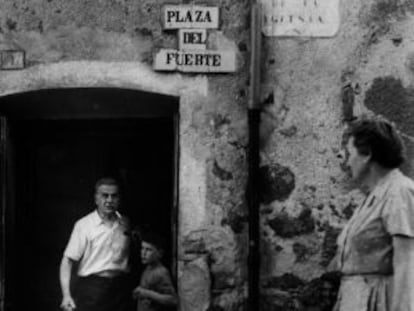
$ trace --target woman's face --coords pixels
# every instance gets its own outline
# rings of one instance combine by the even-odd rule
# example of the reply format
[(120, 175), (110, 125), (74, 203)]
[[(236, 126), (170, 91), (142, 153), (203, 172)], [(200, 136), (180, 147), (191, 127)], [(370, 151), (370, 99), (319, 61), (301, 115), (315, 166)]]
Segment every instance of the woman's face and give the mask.
[(349, 154), (347, 165), (350, 168), (351, 172), (351, 176), (354, 181), (361, 181), (365, 175), (368, 169), (368, 167), (370, 160), (371, 155), (364, 155), (360, 154), (357, 148), (355, 147), (354, 142), (354, 137), (351, 136), (347, 144), (347, 150)]

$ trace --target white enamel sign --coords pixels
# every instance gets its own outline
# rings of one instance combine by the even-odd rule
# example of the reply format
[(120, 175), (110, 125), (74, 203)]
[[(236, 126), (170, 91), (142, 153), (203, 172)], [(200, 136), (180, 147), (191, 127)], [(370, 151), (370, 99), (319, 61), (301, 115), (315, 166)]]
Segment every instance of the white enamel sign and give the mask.
[(164, 29), (196, 28), (213, 29), (217, 29), (219, 26), (219, 11), (218, 7), (201, 6), (193, 5), (165, 5), (163, 8), (163, 25)]
[(179, 41), (179, 49), (182, 50), (204, 50), (206, 49), (207, 37), (207, 33), (206, 29), (180, 29), (178, 33)]
[(265, 36), (280, 36), (297, 37), (301, 36), (318, 37), (331, 37), (335, 35), (339, 28), (340, 23), (339, 4), (339, 0), (260, 0), (262, 13), (262, 30)]
[(25, 67), (25, 52), (20, 50), (2, 50), (4, 51), (0, 51), (0, 70), (15, 70), (24, 69)]
[(213, 73), (230, 72), (236, 71), (236, 56), (234, 51), (213, 51), (209, 50), (191, 51), (185, 51), (169, 49), (162, 49), (155, 55), (154, 70), (165, 71), (197, 72)]

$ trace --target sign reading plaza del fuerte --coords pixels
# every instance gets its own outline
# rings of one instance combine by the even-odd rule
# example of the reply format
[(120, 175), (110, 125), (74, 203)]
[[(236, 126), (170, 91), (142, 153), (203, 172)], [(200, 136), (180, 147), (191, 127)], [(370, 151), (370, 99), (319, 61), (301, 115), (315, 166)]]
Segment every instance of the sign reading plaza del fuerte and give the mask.
[(215, 73), (232, 72), (236, 71), (236, 56), (234, 51), (224, 51), (208, 50), (207, 45), (208, 35), (207, 30), (219, 29), (219, 11), (218, 7), (195, 5), (165, 5), (163, 8), (163, 28), (167, 30), (178, 30), (178, 50), (172, 49), (162, 49), (155, 55), (154, 64), (154, 69), (162, 71), (175, 71), (199, 73)]

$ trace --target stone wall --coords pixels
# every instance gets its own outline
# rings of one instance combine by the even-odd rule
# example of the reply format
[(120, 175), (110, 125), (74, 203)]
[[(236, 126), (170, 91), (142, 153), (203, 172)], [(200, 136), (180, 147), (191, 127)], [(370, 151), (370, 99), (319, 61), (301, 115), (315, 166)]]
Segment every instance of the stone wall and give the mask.
[(414, 6), (412, 1), (394, 0), (340, 1), (341, 25), (338, 34), (332, 38), (279, 38), (265, 37), (264, 42), (265, 56), (263, 60), (264, 78), (262, 99), (264, 105), (262, 129), (262, 201), (261, 212), (262, 232), (261, 236), (262, 254), (261, 281), (263, 310), (329, 310), (329, 304), (333, 301), (338, 279), (336, 274), (329, 271), (329, 265), (335, 253), (337, 234), (362, 198), (358, 192), (350, 190), (342, 152), (342, 135), (349, 121), (362, 114), (379, 116), (394, 122), (405, 139), (409, 156), (403, 170), (412, 177), (413, 132), (412, 114), (414, 71), (413, 61), (414, 36), (411, 30), (414, 25)]
[[(247, 145), (247, 101), (249, 45), (249, 23), (250, 1), (230, 0), (213, 1), (93, 0), (18, 0), (14, 1), (2, 0), (0, 4), (0, 50), (17, 49), (26, 51), (26, 70), (0, 72), (0, 95), (39, 89), (73, 87), (116, 87), (155, 92), (179, 97), (180, 106), (179, 173), (179, 226), (178, 231), (179, 259), (178, 284), (184, 310), (243, 310), (247, 296), (247, 236), (248, 226), (245, 190), (247, 175), (246, 151)], [(161, 8), (164, 3), (173, 4), (208, 4), (220, 7), (220, 30), (209, 30), (208, 48), (235, 51), (238, 63), (236, 73), (214, 75), (166, 73), (157, 73), (152, 70), (153, 55), (161, 48), (177, 48), (177, 33), (173, 31), (163, 31), (161, 21)]]
[[(179, 223), (179, 286), (183, 310), (244, 310), (247, 297), (248, 214), (245, 197), (247, 174), (247, 123), (248, 69), (250, 53), (249, 32), (250, 0), (165, 1), (139, 0), (18, 0), (12, 1), (0, 0), (0, 49), (24, 49), (27, 57), (27, 68), (19, 71), (0, 71), (0, 95), (54, 87), (117, 87), (149, 91), (177, 96), (180, 102)], [(414, 128), (411, 122), (414, 78), (414, 4), (408, 0), (341, 0), (340, 4), (341, 26), (336, 36), (331, 38), (263, 38), (262, 77), (261, 174), (261, 286), (263, 310), (324, 310), (334, 298), (338, 276), (328, 271), (336, 246), (336, 236), (362, 198), (358, 192), (350, 191), (342, 151), (342, 136), (348, 122), (358, 115), (365, 114), (381, 116), (395, 123), (405, 138), (409, 157), (404, 169), (407, 174), (414, 175), (412, 161)], [(208, 48), (237, 51), (238, 68), (236, 73), (214, 75), (166, 73), (157, 73), (152, 70), (153, 55), (161, 48), (177, 48), (177, 32), (163, 30), (160, 19), (162, 3), (217, 5), (221, 9), (220, 29), (209, 31)]]

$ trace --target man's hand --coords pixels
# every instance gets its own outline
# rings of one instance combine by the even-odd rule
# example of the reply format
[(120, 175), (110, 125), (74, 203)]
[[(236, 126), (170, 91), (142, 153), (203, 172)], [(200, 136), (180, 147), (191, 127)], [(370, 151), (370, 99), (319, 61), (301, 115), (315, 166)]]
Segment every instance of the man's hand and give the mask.
[(75, 309), (76, 307), (75, 303), (72, 297), (70, 296), (64, 296), (62, 300), (62, 302), (60, 306), (64, 311), (71, 311)]

